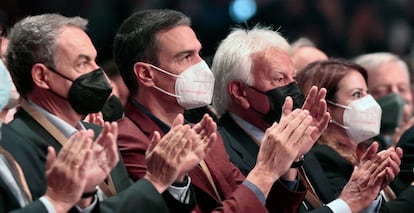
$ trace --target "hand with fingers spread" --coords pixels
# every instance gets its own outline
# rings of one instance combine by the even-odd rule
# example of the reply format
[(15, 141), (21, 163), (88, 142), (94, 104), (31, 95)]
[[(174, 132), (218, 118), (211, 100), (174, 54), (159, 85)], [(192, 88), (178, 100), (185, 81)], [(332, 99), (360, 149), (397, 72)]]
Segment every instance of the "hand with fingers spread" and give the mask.
[[(110, 122), (105, 122), (102, 131), (100, 135), (92, 145), (93, 155), (93, 165), (88, 173), (90, 174), (87, 178), (87, 184), (84, 192), (90, 192), (95, 190), (96, 186), (103, 182), (113, 168), (115, 167), (119, 160), (118, 151), (116, 141), (118, 133), (118, 127), (116, 122), (108, 123)], [(94, 138), (93, 137), (93, 132), (90, 130), (88, 130), (90, 139)]]
[(52, 147), (48, 147), (48, 152), (46, 166), (46, 176), (47, 188), (45, 197), (52, 202), (57, 212), (66, 212), (79, 201), (86, 185), (89, 172), (93, 164), (93, 154), (91, 148), (93, 142), (88, 131), (83, 130), (74, 134), (63, 147), (57, 157), (55, 151)]
[(401, 148), (400, 147), (394, 148), (396, 147), (391, 147), (386, 150), (381, 151), (377, 154), (378, 156), (382, 161), (387, 163), (385, 171), (386, 173), (384, 180), (381, 186), (381, 189), (383, 189), (391, 183), (398, 174), (400, 171), (401, 160), (403, 152)]
[[(315, 142), (320, 137), (327, 127), (330, 119), (330, 115), (327, 111), (327, 105), (325, 99), (327, 91), (325, 88), (318, 89), (316, 86), (312, 86), (307, 96), (304, 104), (302, 109), (309, 111), (313, 119), (311, 125), (314, 127), (312, 132), (311, 132), (309, 140)], [(308, 146), (302, 150), (302, 155), (308, 152), (312, 146)]]
[[(184, 176), (192, 169), (202, 160), (203, 160), (206, 155), (210, 150), (216, 140), (217, 136), (217, 127), (215, 123), (211, 117), (206, 113), (200, 121), (191, 128), (195, 132), (189, 136), (192, 146), (189, 153), (188, 153), (183, 161), (180, 169), (180, 173), (176, 181), (182, 181)], [(172, 125), (172, 127), (183, 123), (183, 117), (180, 113), (176, 118)]]
[(368, 207), (372, 202), (377, 197), (379, 192), (384, 186), (384, 182), (387, 178), (387, 175), (394, 173), (390, 167), (389, 168), (391, 157), (388, 158), (389, 154), (386, 153), (382, 154), (376, 154), (378, 147), (378, 143), (373, 143), (367, 150), (362, 158), (363, 159), (359, 165), (355, 167), (350, 179), (343, 189), (341, 193), (340, 198), (345, 201), (353, 212), (359, 212)]
[(310, 140), (303, 139), (308, 137), (313, 130), (311, 126), (312, 118), (307, 110), (296, 109), (286, 116), (282, 116), (279, 124), (274, 124), (266, 130), (265, 135), (260, 147), (256, 163), (256, 165), (248, 175), (246, 179), (253, 183), (261, 189), (266, 196), (270, 190), (270, 186), (286, 172), (302, 150), (302, 146)]
[(99, 112), (95, 113), (91, 113), (86, 116), (84, 120), (86, 122), (92, 123), (100, 126), (103, 126), (105, 122), (103, 118), (103, 116), (102, 112)]
[[(327, 106), (325, 98), (327, 92), (325, 88), (318, 89), (316, 86), (312, 86), (310, 90), (302, 107), (303, 110), (307, 110), (312, 118), (311, 127), (308, 131), (306, 135), (310, 137), (304, 137), (303, 140), (305, 140), (303, 144), (302, 149), (297, 157), (299, 158), (308, 152), (327, 127), (330, 119), (330, 115), (327, 111)], [(293, 101), (292, 101), (291, 97), (287, 97), (284, 104), (282, 108), (282, 117), (287, 115), (292, 112)]]
[(216, 126), (212, 119), (206, 114), (201, 121), (192, 128), (188, 125), (183, 125), (184, 118), (182, 114), (178, 114), (172, 125), (172, 129), (162, 138), (158, 132), (155, 132), (150, 144), (146, 152), (146, 156), (147, 170), (145, 178), (151, 181), (160, 193), (164, 191), (169, 185), (176, 181), (181, 182), (186, 174), (198, 164), (204, 158), (206, 154), (211, 148), (216, 138)]
[(176, 124), (162, 139), (159, 132), (154, 132), (154, 134), (145, 156), (147, 167), (146, 175), (143, 177), (149, 180), (160, 193), (161, 193), (178, 178), (182, 169), (182, 164), (190, 150), (192, 145), (191, 137), (194, 137), (194, 132), (189, 125)]

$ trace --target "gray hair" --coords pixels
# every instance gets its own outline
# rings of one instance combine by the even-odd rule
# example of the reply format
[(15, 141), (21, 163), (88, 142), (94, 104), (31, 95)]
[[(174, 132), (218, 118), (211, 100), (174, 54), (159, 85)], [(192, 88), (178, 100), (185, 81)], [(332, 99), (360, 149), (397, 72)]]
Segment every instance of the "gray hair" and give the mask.
[(374, 53), (364, 54), (359, 56), (354, 59), (354, 62), (360, 65), (366, 69), (368, 73), (372, 73), (370, 74), (372, 75), (374, 71), (384, 64), (393, 61), (395, 61), (401, 64), (406, 72), (409, 79), (410, 77), (410, 73), (407, 64), (398, 56), (394, 54), (386, 52), (376, 52), (378, 53)]
[(221, 42), (214, 56), (211, 69), (216, 79), (213, 100), (213, 104), (219, 116), (225, 113), (231, 101), (230, 93), (228, 93), (227, 86), (231, 81), (236, 80), (246, 83), (248, 85), (252, 85), (254, 79), (252, 71), (253, 63), (251, 58), (252, 54), (264, 51), (270, 48), (277, 48), (289, 54), (290, 54), (290, 46), (286, 39), (284, 38), (277, 32), (268, 27), (255, 26), (252, 30), (238, 29), (233, 29), (231, 33)]
[(16, 87), (21, 96), (25, 96), (32, 91), (34, 84), (31, 75), (31, 70), (34, 64), (41, 63), (51, 67), (55, 67), (56, 39), (64, 26), (74, 26), (86, 31), (88, 21), (80, 17), (67, 17), (57, 14), (41, 14), (43, 15), (32, 16), (28, 16), (14, 25), (9, 35), (9, 45), (6, 54), (6, 59), (8, 67)]

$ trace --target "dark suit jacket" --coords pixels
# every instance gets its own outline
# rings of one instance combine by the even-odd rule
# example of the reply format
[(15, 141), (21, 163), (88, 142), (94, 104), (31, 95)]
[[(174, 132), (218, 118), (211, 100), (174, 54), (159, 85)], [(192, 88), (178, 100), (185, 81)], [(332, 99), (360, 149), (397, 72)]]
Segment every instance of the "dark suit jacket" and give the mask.
[[(335, 194), (339, 196), (340, 193), (350, 178), (353, 171), (353, 166), (338, 153), (330, 147), (326, 145), (317, 144), (312, 148), (311, 152), (313, 152), (321, 164), (325, 174), (328, 177), (330, 186), (333, 189)], [(387, 202), (383, 202), (380, 211), (383, 212), (411, 212), (414, 207), (414, 186), (410, 186), (402, 191), (395, 200)]]
[(401, 160), (400, 172), (399, 175), (398, 175), (403, 182), (405, 186), (407, 186), (411, 184), (414, 180), (414, 175), (413, 171), (414, 165), (414, 126), (410, 128), (401, 136), (401, 137), (397, 145), (397, 146), (402, 148), (403, 150), (403, 156)]
[[(230, 162), (220, 136), (205, 159), (205, 162), (209, 168), (219, 194), (223, 201), (221, 202), (215, 198), (213, 190), (206, 176), (199, 166), (189, 172), (193, 184), (196, 192), (197, 203), (196, 212), (203, 212), (219, 211), (228, 212), (267, 212), (254, 193), (249, 188), (242, 184), (245, 178), (237, 168)], [(136, 107), (131, 104), (126, 109), (125, 117), (119, 121), (119, 132), (118, 145), (128, 171), (132, 179), (138, 179), (145, 175), (146, 170), (145, 161), (145, 152), (147, 148), (154, 131), (158, 131), (162, 134), (164, 133), (155, 122)], [(275, 212), (294, 212), (300, 205), (303, 195), (295, 193), (289, 190), (277, 181), (269, 195), (267, 204), (270, 211)]]
[[(255, 141), (232, 119), (229, 113), (225, 113), (220, 119), (218, 125), (218, 129), (223, 138), (224, 145), (228, 153), (233, 164), (235, 164), (245, 175), (248, 174), (255, 165), (258, 152), (259, 152), (259, 147)], [(308, 168), (312, 173), (307, 173), (309, 179), (316, 178), (327, 178), (319, 173), (320, 169), (318, 162), (313, 157), (309, 156), (305, 156), (305, 169)], [(323, 194), (328, 198), (322, 199), (321, 200), (327, 203), (335, 199), (332, 194), (327, 187), (314, 186), (317, 191), (328, 191)], [(323, 208), (316, 209), (311, 212), (331, 212), (327, 206)], [(302, 205), (300, 212), (306, 211)]]
[(46, 209), (44, 205), (39, 201), (38, 200), (30, 204), (24, 208), (20, 209), (20, 205), (17, 200), (13, 193), (10, 190), (9, 186), (0, 178), (0, 213), (5, 213), (14, 210), (16, 210), (12, 212), (20, 213), (27, 212), (37, 212), (41, 213), (42, 212), (46, 212)]
[[(45, 176), (45, 165), (48, 146), (53, 146), (58, 152), (61, 146), (46, 130), (22, 109), (16, 113), (15, 118), (12, 122), (2, 127), (2, 146), (13, 155), (16, 161), (21, 165), (34, 200), (45, 194), (46, 183)], [(165, 194), (164, 199), (148, 181), (143, 180), (136, 183), (131, 186), (131, 181), (129, 178), (122, 160), (121, 159), (117, 166), (110, 172), (116, 189), (119, 194), (118, 195), (99, 203), (99, 208), (94, 208), (104, 212), (122, 212), (135, 211), (138, 209), (148, 212), (168, 212), (165, 201), (179, 211), (190, 208), (189, 205), (183, 205), (171, 197)], [(95, 125), (85, 123), (85, 128), (93, 128), (97, 137), (101, 128)], [(17, 139), (11, 135), (15, 134), (23, 136)]]

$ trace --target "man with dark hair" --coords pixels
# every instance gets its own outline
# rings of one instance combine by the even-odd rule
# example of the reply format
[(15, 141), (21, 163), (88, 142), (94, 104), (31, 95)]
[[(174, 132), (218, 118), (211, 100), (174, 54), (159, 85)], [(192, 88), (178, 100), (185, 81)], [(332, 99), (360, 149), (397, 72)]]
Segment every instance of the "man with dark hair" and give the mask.
[[(47, 146), (52, 146), (55, 150), (59, 151), (68, 138), (80, 129), (93, 129), (96, 133), (90, 135), (90, 140), (94, 140), (93, 135), (97, 136), (94, 149), (100, 160), (93, 162), (99, 165), (87, 181), (83, 196), (82, 203), (78, 203), (79, 210), (88, 211), (98, 204), (102, 212), (130, 212), (139, 209), (146, 212), (164, 212), (168, 211), (189, 212), (194, 206), (192, 193), (188, 184), (170, 186), (182, 173), (196, 165), (203, 156), (210, 143), (203, 144), (195, 132), (186, 125), (177, 124), (162, 140), (157, 134), (152, 138), (153, 144), (146, 154), (145, 161), (149, 169), (143, 179), (131, 185), (122, 160), (117, 164), (116, 155), (107, 155), (99, 150), (110, 144), (115, 144), (118, 132), (117, 123), (105, 123), (103, 128), (82, 121), (87, 114), (99, 112), (108, 98), (112, 89), (103, 71), (96, 63), (97, 52), (85, 31), (87, 21), (79, 17), (68, 18), (57, 14), (45, 14), (36, 16), (30, 16), (18, 22), (10, 31), (10, 41), (6, 56), (8, 67), (17, 89), (22, 97), (22, 109), (17, 112), (14, 120), (6, 126), (10, 127), (2, 130), (3, 134), (8, 135), (10, 129), (21, 135), (25, 135), (25, 140), (12, 141), (10, 137), (4, 137), (2, 142), (20, 164), (27, 178), (32, 197), (37, 198), (44, 194), (46, 187), (44, 172)], [(35, 156), (25, 154), (15, 147), (35, 145)], [(35, 157), (40, 160), (32, 163), (28, 157)], [(181, 120), (183, 115), (177, 115), (177, 121)], [(105, 175), (114, 167), (109, 177)], [(160, 196), (165, 190), (164, 197)], [(173, 147), (169, 144), (178, 144)]]
[[(182, 13), (171, 10), (145, 10), (133, 14), (123, 22), (114, 39), (114, 59), (131, 94), (131, 98), (125, 111), (125, 117), (119, 121), (120, 129), (118, 140), (119, 149), (127, 167), (130, 177), (135, 180), (144, 176), (146, 172), (144, 157), (153, 132), (157, 131), (163, 134), (167, 133), (174, 124), (174, 118), (185, 110), (205, 106), (211, 103), (214, 82), (214, 78), (208, 66), (200, 56), (201, 45), (190, 25), (190, 19)], [(304, 196), (303, 187), (299, 182), (297, 190), (292, 190), (278, 180), (288, 169), (296, 158), (314, 143), (311, 135), (315, 136), (319, 130), (311, 122), (308, 110), (298, 109), (282, 118), (281, 122), (272, 126), (266, 133), (264, 141), (258, 154), (257, 161), (255, 168), (245, 178), (240, 172), (229, 160), (219, 134), (211, 151), (199, 165), (188, 172), (195, 190), (197, 201), (196, 212), (222, 211), (227, 212), (296, 212)], [(210, 116), (206, 115), (192, 127), (197, 132), (205, 139), (209, 138), (206, 133), (216, 129), (216, 125)], [(324, 116), (325, 125), (329, 120)]]

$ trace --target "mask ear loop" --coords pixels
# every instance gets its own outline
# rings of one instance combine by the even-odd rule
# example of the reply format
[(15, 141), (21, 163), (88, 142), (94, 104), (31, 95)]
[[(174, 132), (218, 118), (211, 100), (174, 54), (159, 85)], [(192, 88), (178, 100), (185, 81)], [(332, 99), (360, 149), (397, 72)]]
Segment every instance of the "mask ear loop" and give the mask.
[[(335, 106), (350, 110), (352, 108), (350, 107), (336, 103), (329, 100), (326, 100), (326, 102)], [(351, 128), (347, 126), (345, 126), (343, 125), (332, 119), (331, 118), (330, 123), (332, 123), (347, 130)]]
[[(181, 76), (174, 74), (168, 72), (158, 67), (151, 64), (149, 64), (150, 66), (156, 70), (161, 72), (165, 74), (173, 77), (180, 78)], [(179, 98), (181, 97), (177, 95), (169, 92), (155, 85), (153, 87), (159, 91), (172, 97)]]

